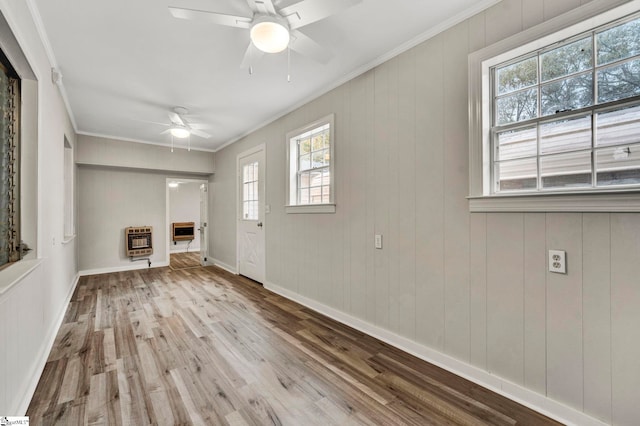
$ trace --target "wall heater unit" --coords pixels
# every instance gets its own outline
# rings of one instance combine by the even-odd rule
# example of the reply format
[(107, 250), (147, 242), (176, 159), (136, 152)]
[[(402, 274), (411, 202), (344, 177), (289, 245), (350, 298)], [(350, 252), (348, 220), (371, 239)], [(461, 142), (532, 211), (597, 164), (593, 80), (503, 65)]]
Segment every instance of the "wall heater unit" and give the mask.
[(129, 257), (150, 255), (153, 253), (152, 242), (152, 226), (142, 226), (140, 227), (129, 227), (125, 229), (125, 242), (126, 256)]
[(171, 232), (173, 241), (179, 241), (194, 240), (194, 232), (195, 226), (194, 222), (172, 222), (172, 228)]

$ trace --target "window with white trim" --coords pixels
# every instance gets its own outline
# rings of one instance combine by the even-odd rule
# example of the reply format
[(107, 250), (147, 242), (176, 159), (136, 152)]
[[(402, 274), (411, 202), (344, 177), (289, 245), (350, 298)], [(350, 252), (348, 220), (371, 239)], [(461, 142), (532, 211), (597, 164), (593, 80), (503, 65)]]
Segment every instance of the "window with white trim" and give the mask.
[(640, 209), (640, 200), (631, 193), (640, 191), (640, 26), (639, 1), (635, 0), (612, 9), (603, 2), (594, 2), (470, 55), (470, 205), (472, 210), (480, 211), (490, 206), (497, 207), (497, 211), (539, 206), (531, 210), (596, 211), (616, 211), (616, 206), (608, 210), (605, 203), (623, 201), (625, 211)]
[(287, 212), (292, 213), (299, 212), (316, 213), (335, 212), (334, 195), (334, 136), (334, 116), (330, 115), (315, 122), (287, 134), (287, 171), (288, 176), (287, 183), (288, 201)]
[(493, 190), (497, 193), (509, 191), (536, 191), (633, 186), (640, 186), (640, 18), (636, 17), (604, 26), (559, 44), (547, 47), (520, 58), (492, 67), (492, 114), (491, 141), (493, 164)]

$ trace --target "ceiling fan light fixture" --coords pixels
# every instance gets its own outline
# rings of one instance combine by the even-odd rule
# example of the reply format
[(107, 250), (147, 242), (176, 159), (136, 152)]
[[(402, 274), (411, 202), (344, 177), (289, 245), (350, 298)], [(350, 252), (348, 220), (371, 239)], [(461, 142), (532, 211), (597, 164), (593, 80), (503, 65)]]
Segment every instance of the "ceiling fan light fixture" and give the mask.
[(252, 27), (250, 31), (250, 37), (254, 45), (260, 50), (267, 53), (277, 53), (286, 49), (289, 44), (290, 38), (289, 29), (273, 17), (265, 17), (258, 20)]
[(185, 127), (177, 126), (173, 126), (170, 130), (171, 135), (177, 138), (182, 138), (180, 139), (186, 138), (191, 135), (190, 134), (190, 130)]

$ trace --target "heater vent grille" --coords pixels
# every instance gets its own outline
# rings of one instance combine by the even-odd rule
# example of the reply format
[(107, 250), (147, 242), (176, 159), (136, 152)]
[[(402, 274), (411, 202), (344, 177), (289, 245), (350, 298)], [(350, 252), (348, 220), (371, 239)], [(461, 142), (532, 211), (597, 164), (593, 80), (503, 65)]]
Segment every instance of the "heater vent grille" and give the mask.
[(149, 255), (153, 253), (152, 240), (152, 226), (140, 226), (138, 227), (129, 227), (125, 229), (125, 248), (127, 257), (144, 256)]
[(172, 225), (172, 241), (178, 241), (193, 240), (194, 238), (195, 222), (173, 222)]

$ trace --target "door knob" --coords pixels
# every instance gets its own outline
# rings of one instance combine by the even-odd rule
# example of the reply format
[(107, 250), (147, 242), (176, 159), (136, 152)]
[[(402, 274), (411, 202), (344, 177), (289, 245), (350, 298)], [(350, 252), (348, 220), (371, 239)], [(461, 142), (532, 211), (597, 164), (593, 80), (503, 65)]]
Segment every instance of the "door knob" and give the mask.
[(258, 222), (257, 225), (260, 229), (261, 228), (263, 227), (263, 223), (262, 222)]

